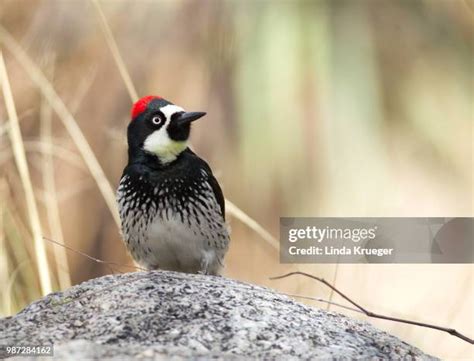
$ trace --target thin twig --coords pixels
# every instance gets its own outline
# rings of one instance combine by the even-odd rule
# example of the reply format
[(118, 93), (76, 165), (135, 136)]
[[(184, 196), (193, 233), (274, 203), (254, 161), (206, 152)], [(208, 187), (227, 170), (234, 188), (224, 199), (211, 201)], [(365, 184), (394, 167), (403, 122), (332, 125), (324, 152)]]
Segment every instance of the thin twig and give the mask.
[(474, 344), (474, 340), (460, 333), (454, 329), (430, 324), (416, 321), (392, 317), (379, 314), (370, 311), (366, 309), (354, 301), (324, 279), (304, 272), (297, 271), (295, 272), (291, 272), (281, 276), (272, 277), (269, 279), (273, 280), (282, 279), (290, 276), (299, 275), (311, 278), (324, 284), (351, 304), (360, 310), (369, 317), (388, 320), (401, 323), (410, 324), (422, 327), (429, 328), (441, 331), (448, 333), (465, 341), (471, 344)]
[(363, 312), (358, 309), (340, 304), (332, 301), (323, 299), (324, 298), (306, 296), (302, 295), (290, 294), (282, 293), (285, 295), (289, 297), (305, 299), (324, 303), (329, 305), (333, 305), (342, 308), (355, 312), (363, 314), (365, 313)]
[[(81, 255), (86, 258), (97, 263), (106, 265), (113, 275), (115, 273), (112, 266), (128, 268), (141, 271), (148, 271), (147, 269), (137, 266), (133, 266), (121, 264), (115, 262), (111, 262), (105, 261), (95, 257), (91, 256), (84, 252), (75, 249), (67, 245), (48, 238), (44, 237), (44, 239), (56, 245), (64, 248), (77, 254)], [(110, 286), (104, 288), (100, 291), (106, 291), (114, 288), (119, 285), (126, 284), (132, 281), (137, 281), (135, 280), (128, 280), (117, 282), (115, 282)], [(68, 304), (96, 294), (95, 290), (94, 292), (87, 292), (76, 298), (62, 304)], [(146, 278), (150, 276), (147, 272), (143, 277), (139, 277), (138, 280)], [(117, 271), (121, 274), (123, 272)]]
[(65, 244), (56, 241), (46, 237), (43, 237), (45, 240), (54, 244), (65, 248), (68, 250), (83, 256), (97, 263), (103, 264), (107, 266), (109, 266), (109, 268), (112, 272), (113, 273), (114, 272), (112, 268), (110, 266), (120, 267), (138, 270), (143, 271), (147, 271), (147, 269), (137, 266), (124, 265), (119, 263), (106, 261), (100, 259), (89, 255), (86, 253), (75, 249)]
[[(335, 287), (337, 284), (337, 279), (340, 261), (340, 255), (337, 256), (337, 261), (335, 267), (334, 273), (332, 281), (332, 283)], [(332, 301), (333, 299), (334, 293), (335, 292), (331, 289), (329, 297), (329, 301)], [(328, 302), (327, 309), (328, 310), (330, 309), (330, 305)]]
[(42, 238), (42, 232), (38, 209), (35, 200), (32, 182), (30, 176), (26, 158), (24, 146), (17, 114), (2, 53), (0, 50), (0, 76), (5, 103), (10, 123), (9, 133), (11, 138), (12, 147), (15, 159), (25, 194), (25, 198), (28, 212), (31, 229), (34, 241), (37, 264), (39, 275), (42, 294), (45, 295), (52, 292), (51, 277), (46, 252), (46, 248)]

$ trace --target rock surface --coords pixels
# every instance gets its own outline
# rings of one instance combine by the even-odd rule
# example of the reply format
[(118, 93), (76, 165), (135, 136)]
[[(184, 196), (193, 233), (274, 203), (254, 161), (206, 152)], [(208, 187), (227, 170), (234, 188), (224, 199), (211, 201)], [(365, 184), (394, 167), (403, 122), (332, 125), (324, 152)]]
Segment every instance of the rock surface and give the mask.
[(64, 359), (155, 359), (244, 359), (249, 358), (290, 360), (295, 359), (433, 359), (418, 349), (364, 322), (358, 321), (339, 314), (309, 307), (268, 289), (231, 280), (227, 278), (159, 271), (151, 271), (101, 277), (83, 283), (65, 291), (51, 294), (31, 304), (17, 315), (0, 320), (0, 346), (16, 344), (39, 345), (55, 344), (55, 358)]

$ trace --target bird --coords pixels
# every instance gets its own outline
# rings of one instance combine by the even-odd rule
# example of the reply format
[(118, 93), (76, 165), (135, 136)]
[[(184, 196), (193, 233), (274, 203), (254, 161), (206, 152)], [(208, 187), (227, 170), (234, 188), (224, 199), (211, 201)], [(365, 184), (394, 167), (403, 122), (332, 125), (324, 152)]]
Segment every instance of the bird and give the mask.
[(209, 165), (189, 148), (188, 143), (192, 123), (207, 114), (203, 112), (188, 112), (160, 96), (150, 95), (142, 98), (133, 104), (131, 111), (131, 120), (127, 128), (128, 160), (120, 180), (116, 194), (121, 223), (122, 238), (132, 257), (139, 265), (149, 270), (160, 269), (173, 271), (211, 275), (220, 275), (224, 264), (224, 258), (230, 243), (229, 228), (225, 219), (225, 200), (222, 190)]

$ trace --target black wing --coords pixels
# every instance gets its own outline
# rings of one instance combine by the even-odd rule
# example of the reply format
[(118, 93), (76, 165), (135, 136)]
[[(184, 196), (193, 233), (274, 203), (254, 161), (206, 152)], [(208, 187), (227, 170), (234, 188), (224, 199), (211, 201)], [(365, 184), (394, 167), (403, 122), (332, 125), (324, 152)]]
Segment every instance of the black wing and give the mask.
[(211, 186), (214, 193), (216, 199), (220, 207), (223, 218), (225, 221), (225, 201), (222, 190), (221, 190), (220, 186), (215, 178), (211, 172), (209, 175), (209, 182)]
[(223, 193), (219, 184), (215, 178), (210, 167), (207, 162), (202, 159), (196, 155), (193, 151), (187, 148), (185, 152), (193, 157), (198, 159), (201, 167), (205, 170), (208, 175), (208, 180), (211, 187), (213, 191), (215, 197), (220, 207), (223, 218), (225, 221), (225, 199)]

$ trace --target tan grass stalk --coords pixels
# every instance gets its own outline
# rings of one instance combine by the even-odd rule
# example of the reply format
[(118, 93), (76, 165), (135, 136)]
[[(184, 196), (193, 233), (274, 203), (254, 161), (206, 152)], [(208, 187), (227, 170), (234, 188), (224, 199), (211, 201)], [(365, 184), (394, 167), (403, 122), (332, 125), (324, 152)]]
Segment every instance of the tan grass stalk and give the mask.
[(89, 92), (92, 85), (95, 79), (97, 72), (97, 67), (95, 66), (88, 70), (82, 81), (78, 86), (76, 91), (69, 104), (69, 108), (72, 114), (75, 114), (80, 107), (84, 99)]
[[(115, 62), (131, 98), (132, 102), (134, 102), (138, 99), (138, 95), (131, 79), (112, 33), (109, 25), (98, 0), (91, 0), (94, 4), (99, 14), (100, 19), (103, 32)], [(256, 221), (230, 201), (226, 199), (227, 212), (232, 216), (236, 218), (255, 232), (273, 247), (278, 250), (279, 248), (279, 242), (266, 230)]]
[(14, 285), (16, 284), (17, 278), (23, 271), (25, 267), (30, 265), (30, 260), (27, 259), (19, 263), (13, 271), (10, 276), (7, 282), (2, 287), (6, 295), (8, 295), (7, 301), (4, 307), (5, 307), (6, 315), (11, 315), (15, 312), (12, 304), (14, 301), (16, 304), (15, 310), (19, 305), (23, 308), (26, 302), (22, 302), (17, 298), (14, 297)]
[(234, 204), (230, 201), (226, 199), (226, 208), (227, 212), (239, 220), (246, 225), (260, 236), (264, 240), (277, 250), (279, 250), (279, 242), (266, 230), (262, 227), (259, 223), (249, 216)]
[(120, 220), (117, 209), (114, 192), (106, 177), (104, 172), (82, 131), (71, 113), (65, 105), (41, 70), (30, 58), (3, 26), (0, 25), (0, 38), (4, 46), (9, 50), (35, 83), (60, 119), (77, 147), (98, 187), (118, 227), (120, 226)]
[[(4, 223), (4, 211), (6, 196), (6, 192), (7, 186), (5, 181), (2, 177), (0, 180), (0, 243), (0, 285), (6, 285), (8, 281), (8, 272), (9, 266), (7, 254), (6, 245)], [(11, 301), (11, 293), (4, 290), (2, 293), (2, 305), (0, 308), (0, 313), (2, 317), (4, 317), (11, 314), (10, 299)]]
[[(40, 116), (40, 133), (44, 150), (43, 157), (43, 185), (45, 189), (47, 215), (51, 236), (60, 243), (65, 243), (61, 223), (57, 197), (55, 179), (53, 158), (52, 155), (52, 143), (51, 128), (52, 118), (51, 109), (44, 99), (41, 101)], [(71, 285), (70, 273), (67, 256), (65, 248), (61, 247), (53, 247), (56, 264), (56, 270), (58, 277), (59, 285), (61, 289), (68, 289)]]
[(9, 132), (16, 164), (19, 172), (23, 188), (25, 192), (25, 196), (30, 224), (35, 246), (35, 252), (42, 294), (45, 295), (52, 291), (50, 272), (46, 254), (46, 250), (42, 235), (42, 231), (37, 206), (35, 200), (32, 183), (29, 172), (21, 132), (9, 81), (2, 53), (0, 52), (0, 76), (3, 94), (8, 115), (10, 122), (10, 128)]
[[(4, 220), (6, 240), (10, 250), (9, 258), (11, 266), (10, 272), (15, 270), (22, 263), (27, 262), (29, 267), (21, 272), (18, 276), (21, 277), (21, 284), (13, 288), (16, 293), (12, 298), (18, 300), (19, 295), (27, 294), (27, 298), (22, 297), (23, 302), (15, 302), (20, 305), (25, 305), (27, 301), (38, 299), (41, 295), (41, 286), (38, 277), (38, 273), (36, 269), (34, 243), (28, 242), (32, 237), (31, 233), (21, 214), (19, 215), (17, 202), (13, 201), (9, 196), (11, 192), (18, 192), (17, 188), (8, 183), (7, 196), (4, 211)], [(10, 177), (14, 178), (15, 183), (21, 184), (20, 177), (10, 173)]]
[(97, 10), (100, 20), (101, 25), (108, 45), (123, 80), (131, 99), (134, 102), (138, 100), (138, 95), (135, 87), (133, 83), (130, 75), (120, 54), (118, 47), (108, 23), (98, 0), (91, 0)]
[[(23, 119), (30, 115), (34, 113), (35, 109), (29, 109), (18, 115), (18, 119), (20, 123), (22, 120)], [(9, 128), (9, 123), (8, 121), (3, 124), (0, 125), (0, 137), (4, 135), (3, 134), (7, 132)]]

